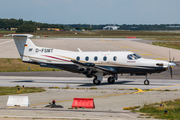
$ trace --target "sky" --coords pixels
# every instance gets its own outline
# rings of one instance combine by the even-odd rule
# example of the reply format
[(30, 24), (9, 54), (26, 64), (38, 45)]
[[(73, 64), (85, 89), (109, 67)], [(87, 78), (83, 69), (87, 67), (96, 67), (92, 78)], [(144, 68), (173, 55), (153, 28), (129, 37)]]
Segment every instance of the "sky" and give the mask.
[(46, 23), (61, 24), (120, 24), (118, 25), (127, 24), (180, 24), (180, 0), (0, 0), (0, 18), (6, 18), (11, 19), (9, 18), (21, 19), (29, 21), (30, 20), (38, 22)]

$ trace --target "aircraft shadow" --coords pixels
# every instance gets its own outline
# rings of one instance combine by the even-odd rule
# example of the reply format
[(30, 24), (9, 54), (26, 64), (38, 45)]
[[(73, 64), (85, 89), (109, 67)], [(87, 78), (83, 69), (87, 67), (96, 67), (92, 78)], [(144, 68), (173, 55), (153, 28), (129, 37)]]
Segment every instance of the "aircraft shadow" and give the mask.
[[(86, 83), (72, 82), (34, 82), (36, 83), (47, 83), (62, 84), (82, 84), (77, 86), (94, 86), (109, 85), (140, 85), (144, 86), (143, 80), (141, 85), (141, 83), (139, 84), (133, 83), (135, 84), (129, 82), (136, 82), (134, 81), (117, 81), (113, 84), (109, 84), (108, 82), (103, 82), (99, 85), (95, 85), (91, 82), (92, 83)], [(24, 80), (20, 81), (14, 81), (12, 82), (17, 82), (18, 83), (23, 82), (28, 83), (33, 82), (35, 81), (31, 80)], [(151, 82), (149, 86), (153, 85), (154, 86), (164, 86), (164, 84), (151, 84)]]
[[(97, 86), (105, 85), (113, 85), (118, 84), (116, 85), (123, 84), (130, 82), (134, 82), (132, 81), (118, 81), (120, 82), (116, 82), (113, 84), (109, 84), (108, 82), (104, 82), (99, 85)], [(93, 83), (86, 83), (78, 86), (96, 86), (98, 85), (94, 85)]]
[(24, 80), (22, 81), (12, 81), (15, 82), (35, 82), (32, 80)]

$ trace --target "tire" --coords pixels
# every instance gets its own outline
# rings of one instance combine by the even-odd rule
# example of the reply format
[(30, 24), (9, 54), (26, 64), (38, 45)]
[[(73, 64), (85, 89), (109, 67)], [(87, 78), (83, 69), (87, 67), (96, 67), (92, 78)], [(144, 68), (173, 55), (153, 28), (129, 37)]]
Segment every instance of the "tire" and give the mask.
[(94, 78), (93, 83), (96, 85), (98, 85), (102, 82), (99, 80), (96, 79), (98, 78)]
[(109, 77), (108, 80), (109, 85), (110, 84), (114, 84), (115, 80), (113, 77)]
[(145, 80), (144, 83), (144, 85), (149, 85), (150, 81), (149, 83), (149, 80)]

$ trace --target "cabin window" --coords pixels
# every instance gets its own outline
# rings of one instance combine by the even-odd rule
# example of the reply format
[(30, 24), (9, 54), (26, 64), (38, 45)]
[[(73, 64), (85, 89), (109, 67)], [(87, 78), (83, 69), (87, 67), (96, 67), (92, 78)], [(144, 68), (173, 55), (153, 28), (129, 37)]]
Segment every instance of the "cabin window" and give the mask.
[(107, 59), (106, 55), (105, 57), (104, 55), (103, 60), (106, 61)]
[(114, 55), (113, 60), (116, 61), (117, 59), (116, 55), (115, 57)]
[(98, 59), (98, 57), (96, 55), (94, 58), (94, 61), (97, 61)]
[(88, 55), (87, 57), (86, 55), (85, 60), (88, 61), (89, 59)]
[(79, 55), (76, 59), (78, 62), (80, 59)]

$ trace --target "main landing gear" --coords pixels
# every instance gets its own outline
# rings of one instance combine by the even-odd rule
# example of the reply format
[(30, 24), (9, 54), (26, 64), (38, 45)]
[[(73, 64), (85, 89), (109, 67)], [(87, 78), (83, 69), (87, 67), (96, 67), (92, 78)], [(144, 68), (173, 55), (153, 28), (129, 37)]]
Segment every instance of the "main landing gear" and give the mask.
[(113, 74), (112, 76), (107, 79), (109, 80), (107, 80), (109, 84), (114, 84), (115, 80), (119, 79), (118, 78), (118, 75), (117, 74)]
[(144, 81), (144, 85), (149, 85), (150, 82), (149, 81), (147, 78), (147, 74), (146, 76), (146, 80)]
[(109, 84), (113, 84), (115, 82), (115, 78), (113, 77), (109, 77), (107, 80)]
[[(109, 77), (107, 80), (109, 84), (113, 84), (115, 82), (115, 78), (113, 77)], [(99, 85), (101, 82), (101, 81), (97, 79), (97, 78), (96, 76), (93, 80), (93, 82), (95, 85)]]
[(96, 76), (93, 80), (93, 83), (96, 85), (98, 85), (102, 82), (101, 81), (97, 79), (97, 78)]
[(93, 82), (95, 85), (99, 85), (101, 82), (103, 78), (103, 73), (95, 73), (94, 80), (93, 78)]
[[(103, 78), (103, 74), (101, 73), (96, 73), (94, 77), (93, 82), (96, 86), (97, 85), (101, 84), (101, 82)], [(118, 75), (116, 74), (113, 75), (107, 79), (107, 80), (109, 84), (113, 84), (115, 81), (116, 80), (118, 79)]]

